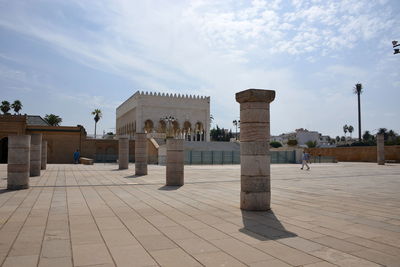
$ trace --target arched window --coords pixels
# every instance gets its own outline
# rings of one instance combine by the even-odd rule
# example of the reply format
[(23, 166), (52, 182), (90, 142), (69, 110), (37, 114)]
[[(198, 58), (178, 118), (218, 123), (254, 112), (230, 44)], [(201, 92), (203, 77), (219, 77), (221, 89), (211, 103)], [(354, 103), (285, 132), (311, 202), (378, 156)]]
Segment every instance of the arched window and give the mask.
[(152, 121), (152, 120), (149, 119), (145, 121), (144, 130), (148, 133), (152, 133), (153, 131), (154, 125)]
[(178, 135), (180, 131), (179, 124), (179, 122), (175, 120), (175, 121), (172, 122), (172, 125), (174, 136)]
[(159, 122), (158, 127), (158, 132), (161, 133), (166, 133), (166, 123), (165, 121), (161, 119)]

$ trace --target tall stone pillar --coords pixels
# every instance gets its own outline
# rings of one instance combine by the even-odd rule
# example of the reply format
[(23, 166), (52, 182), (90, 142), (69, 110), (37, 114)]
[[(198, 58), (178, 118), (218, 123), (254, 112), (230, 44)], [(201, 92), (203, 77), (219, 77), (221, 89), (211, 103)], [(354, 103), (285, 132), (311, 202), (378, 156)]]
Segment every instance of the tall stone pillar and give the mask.
[(385, 159), (384, 142), (384, 134), (377, 134), (377, 161), (378, 165), (384, 165), (385, 163)]
[(25, 189), (29, 188), (30, 157), (31, 137), (30, 135), (10, 135), (8, 141), (8, 154), (7, 177), (7, 189), (14, 190)]
[(124, 136), (125, 137), (119, 137), (119, 155), (118, 159), (119, 163), (119, 169), (128, 169), (129, 161), (129, 138)]
[(167, 139), (167, 144), (166, 167), (166, 186), (182, 186), (184, 183), (184, 139)]
[(41, 170), (46, 170), (47, 164), (47, 141), (42, 141), (41, 156)]
[(32, 134), (31, 137), (31, 146), (30, 151), (31, 149), (30, 156), (30, 176), (40, 176), (41, 164), (41, 158), (42, 138), (42, 134)]
[(269, 103), (273, 101), (275, 97), (275, 91), (271, 90), (249, 89), (236, 94), (236, 101), (240, 103), (240, 113), (241, 131), (240, 135), (241, 165), (241, 199), (240, 206), (242, 210), (259, 211), (265, 211), (270, 209), (271, 192), (270, 189), (270, 154), (269, 150), (270, 128), (270, 120)]
[(145, 133), (136, 133), (135, 144), (135, 174), (138, 175), (147, 175), (148, 171), (147, 166), (147, 153), (148, 155), (147, 148), (147, 134)]

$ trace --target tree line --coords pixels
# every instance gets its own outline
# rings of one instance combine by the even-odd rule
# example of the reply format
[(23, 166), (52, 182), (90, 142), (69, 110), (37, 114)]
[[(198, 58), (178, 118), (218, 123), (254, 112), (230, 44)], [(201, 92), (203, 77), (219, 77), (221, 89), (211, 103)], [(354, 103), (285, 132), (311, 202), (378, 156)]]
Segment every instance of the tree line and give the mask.
[[(5, 100), (1, 102), (0, 109), (3, 113), (5, 115), (12, 115), (8, 112), (12, 109), (14, 110), (15, 114), (19, 115), (21, 110), (23, 106), (21, 101), (19, 100), (15, 100), (12, 104), (8, 101)], [(60, 116), (53, 114), (46, 114), (44, 118), (43, 118), (49, 125), (54, 126), (60, 126), (62, 119)], [(97, 124), (100, 119), (101, 119), (102, 115), (102, 111), (100, 109), (96, 109), (90, 114), (94, 115), (95, 127), (95, 139), (96, 137)]]

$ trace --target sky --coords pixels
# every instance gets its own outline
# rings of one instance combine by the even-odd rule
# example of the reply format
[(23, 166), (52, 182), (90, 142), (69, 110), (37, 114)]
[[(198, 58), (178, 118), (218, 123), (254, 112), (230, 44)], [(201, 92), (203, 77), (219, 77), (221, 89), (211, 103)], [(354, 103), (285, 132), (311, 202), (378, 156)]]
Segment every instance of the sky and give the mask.
[(16, 1), (0, 0), (0, 101), (21, 99), (23, 106), (22, 113), (44, 116), (51, 113), (61, 117), (65, 126), (83, 125), (89, 134), (94, 133), (94, 120), (90, 112), (97, 108), (102, 109), (103, 117), (98, 124), (98, 133), (115, 131), (115, 109), (138, 90), (145, 91), (202, 95), (211, 97), (211, 113), (214, 118), (213, 125), (235, 130), (232, 121), (239, 118), (239, 105), (235, 100), (235, 93), (250, 88), (276, 90), (276, 98), (271, 104), (271, 134), (276, 135), (304, 128), (332, 136), (343, 135), (343, 124), (353, 125), (355, 137), (358, 131), (357, 112), (357, 96), (352, 92), (355, 83), (363, 83), (364, 91), (361, 97), (362, 131), (368, 130), (374, 133), (382, 127), (400, 132), (400, 74), (400, 54), (394, 56), (391, 40), (400, 40), (399, 17), (400, 1), (396, 0), (280, 0), (211, 0), (175, 1), (149, 0), (144, 1), (124, 0), (20, 0)]

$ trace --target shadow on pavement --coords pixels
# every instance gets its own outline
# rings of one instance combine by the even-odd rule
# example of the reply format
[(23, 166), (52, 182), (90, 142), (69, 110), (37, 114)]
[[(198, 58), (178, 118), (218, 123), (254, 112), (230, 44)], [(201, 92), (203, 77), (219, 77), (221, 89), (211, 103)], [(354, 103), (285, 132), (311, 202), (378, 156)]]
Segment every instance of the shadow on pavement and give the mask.
[(15, 190), (9, 190), (5, 188), (1, 188), (3, 189), (0, 189), (0, 194), (1, 194), (14, 191)]
[(240, 231), (254, 238), (261, 240), (275, 240), (285, 238), (293, 237), (297, 236), (296, 234), (286, 230), (279, 220), (275, 215), (272, 210), (268, 211), (242, 211), (242, 218), (244, 226)]
[(177, 190), (181, 187), (183, 186), (167, 186), (165, 185), (159, 188), (158, 189), (158, 190), (162, 190), (169, 191)]
[(142, 177), (147, 175), (129, 175), (131, 176), (126, 176), (123, 178), (137, 178)]

